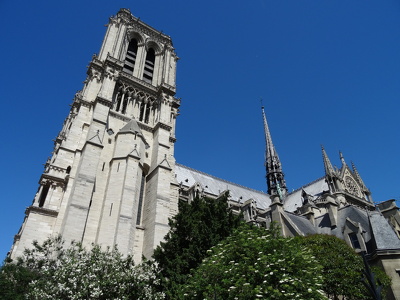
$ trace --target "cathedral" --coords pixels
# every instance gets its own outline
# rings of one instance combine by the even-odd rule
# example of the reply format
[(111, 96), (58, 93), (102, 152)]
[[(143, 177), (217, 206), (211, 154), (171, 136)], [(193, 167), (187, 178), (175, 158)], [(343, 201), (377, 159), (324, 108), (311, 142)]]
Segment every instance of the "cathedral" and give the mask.
[(138, 263), (143, 256), (150, 258), (154, 249), (169, 231), (168, 220), (177, 213), (179, 201), (189, 201), (198, 196), (216, 197), (228, 190), (230, 195), (229, 206), (236, 213), (242, 212), (246, 221), (266, 227), (272, 222), (278, 222), (283, 236), (309, 235), (317, 233), (334, 235), (344, 240), (358, 252), (366, 252), (371, 264), (380, 265), (392, 279), (391, 299), (400, 299), (400, 215), (393, 199), (376, 205), (354, 164), (348, 165), (340, 152), (341, 168), (334, 167), (323, 147), (321, 164), (325, 170), (325, 176), (289, 193), (285, 181), (282, 165), (273, 143), (264, 108), (261, 109), (266, 141), (266, 175), (268, 194), (224, 180), (177, 163), (174, 156), (176, 119), (181, 101), (175, 97), (177, 56), (170, 37), (134, 17), (128, 9), (121, 9), (116, 15), (110, 18), (104, 40), (98, 55), (94, 55), (89, 65), (83, 89), (75, 94), (70, 111), (55, 141), (52, 157), (48, 159), (32, 204), (26, 209), (24, 222), (15, 238), (10, 254), (12, 258), (19, 256), (35, 240), (42, 242), (51, 235), (60, 234), (68, 242), (75, 240), (87, 245), (95, 243), (105, 246), (117, 245), (123, 254), (132, 254)]

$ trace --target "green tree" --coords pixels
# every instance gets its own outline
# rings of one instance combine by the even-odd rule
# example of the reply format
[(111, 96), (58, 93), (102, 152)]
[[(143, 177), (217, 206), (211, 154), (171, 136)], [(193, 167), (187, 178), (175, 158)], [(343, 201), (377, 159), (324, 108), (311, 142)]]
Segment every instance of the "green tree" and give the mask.
[[(342, 240), (334, 236), (328, 235), (312, 235), (298, 239), (301, 243), (308, 247), (316, 258), (323, 268), (322, 273), (324, 279), (322, 288), (327, 295), (332, 299), (341, 299), (345, 300), (356, 299), (371, 299), (361, 280), (362, 274), (364, 267), (362, 257), (358, 254)], [(390, 278), (377, 268), (372, 269), (377, 275), (378, 280), (383, 283), (384, 288), (390, 286)]]
[(190, 271), (198, 266), (206, 255), (206, 251), (231, 234), (236, 227), (242, 222), (241, 216), (235, 216), (228, 210), (228, 192), (217, 199), (203, 198), (196, 198), (190, 203), (180, 201), (178, 214), (169, 220), (170, 230), (165, 239), (155, 250), (154, 257), (160, 271), (159, 274), (163, 281), (163, 289), (173, 298), (175, 285), (185, 282)]
[(25, 299), (25, 295), (29, 293), (29, 283), (33, 280), (37, 279), (39, 275), (37, 272), (32, 271), (29, 269), (11, 262), (12, 260), (6, 259), (0, 269), (0, 299), (20, 300)]
[(308, 299), (327, 299), (320, 290), (322, 279), (320, 272), (320, 267), (308, 249), (300, 244), (297, 239), (280, 237), (276, 230), (268, 230), (244, 224), (225, 240), (209, 250), (209, 255), (193, 273), (189, 280), (180, 286), (176, 298), (185, 299)]
[[(103, 250), (97, 245), (92, 245), (88, 251), (79, 243), (74, 242), (68, 247), (64, 247), (62, 239), (59, 237), (46, 240), (43, 244), (35, 243), (32, 249), (26, 249), (23, 255), (14, 262), (6, 263), (5, 268), (14, 267), (17, 275), (26, 270), (36, 275), (24, 284), (28, 287), (23, 291), (27, 299), (158, 299), (163, 299), (165, 294), (152, 290), (152, 283), (158, 283), (152, 265), (145, 263), (135, 266), (131, 256), (123, 256), (116, 247)], [(15, 277), (15, 273), (9, 272), (5, 282), (11, 286)], [(22, 296), (17, 293), (17, 297), (8, 297), (14, 299)]]

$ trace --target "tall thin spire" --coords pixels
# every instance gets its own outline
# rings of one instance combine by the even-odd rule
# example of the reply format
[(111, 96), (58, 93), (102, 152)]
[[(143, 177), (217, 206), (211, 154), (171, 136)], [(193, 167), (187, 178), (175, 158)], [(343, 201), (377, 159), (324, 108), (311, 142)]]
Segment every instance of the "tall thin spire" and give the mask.
[(337, 174), (336, 173), (331, 163), (323, 146), (321, 145), (323, 159), (325, 171), (326, 176), (332, 177)]
[(265, 137), (266, 143), (266, 153), (265, 157), (266, 175), (268, 190), (268, 194), (273, 195), (278, 195), (281, 201), (286, 197), (287, 193), (287, 189), (286, 184), (284, 179), (284, 175), (278, 155), (273, 144), (267, 121), (266, 115), (264, 110), (264, 106), (262, 106), (262, 112), (264, 124)]

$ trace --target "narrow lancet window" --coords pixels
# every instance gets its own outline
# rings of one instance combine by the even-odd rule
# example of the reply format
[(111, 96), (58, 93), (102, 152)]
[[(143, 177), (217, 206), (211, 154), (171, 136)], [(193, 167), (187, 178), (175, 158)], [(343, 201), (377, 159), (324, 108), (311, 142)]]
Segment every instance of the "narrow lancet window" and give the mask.
[(142, 211), (143, 201), (144, 193), (145, 183), (146, 177), (145, 179), (145, 174), (142, 175), (140, 190), (138, 206), (137, 217), (136, 224), (139, 225), (141, 224), (141, 219)]
[(44, 185), (39, 199), (39, 207), (43, 207), (44, 204), (48, 193), (49, 191), (50, 186), (51, 185), (48, 184)]
[(138, 44), (136, 39), (132, 39), (129, 44), (127, 52), (125, 59), (124, 68), (123, 66), (123, 71), (131, 75), (133, 75), (134, 66), (135, 66), (137, 52), (138, 48)]
[(143, 76), (143, 80), (151, 84), (152, 82), (154, 70), (155, 57), (155, 53), (154, 49), (150, 48), (147, 53), (145, 63), (144, 71)]
[(121, 106), (123, 92), (123, 88), (121, 86), (117, 85), (116, 86), (113, 98), (113, 109), (117, 111), (119, 111), (119, 110)]

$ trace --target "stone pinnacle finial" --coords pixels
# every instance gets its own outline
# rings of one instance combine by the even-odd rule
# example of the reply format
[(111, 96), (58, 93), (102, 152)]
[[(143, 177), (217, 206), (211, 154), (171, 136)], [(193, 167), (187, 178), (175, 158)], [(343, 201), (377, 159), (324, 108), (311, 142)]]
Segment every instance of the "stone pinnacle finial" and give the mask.
[(354, 163), (352, 161), (351, 163), (353, 171), (354, 174), (359, 184), (360, 184), (364, 191), (368, 191), (368, 190), (361, 177)]
[(325, 171), (326, 176), (332, 177), (337, 174), (336, 173), (331, 163), (323, 146), (322, 144), (321, 146), (323, 159)]
[(342, 163), (342, 167), (343, 166), (347, 165), (344, 158), (343, 154), (340, 150), (339, 153), (340, 159)]

